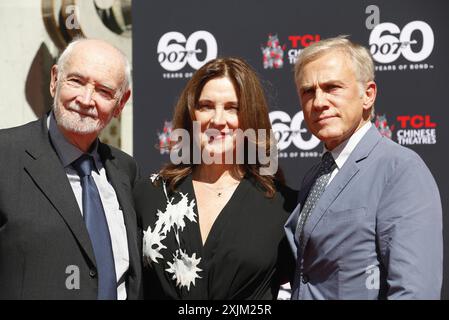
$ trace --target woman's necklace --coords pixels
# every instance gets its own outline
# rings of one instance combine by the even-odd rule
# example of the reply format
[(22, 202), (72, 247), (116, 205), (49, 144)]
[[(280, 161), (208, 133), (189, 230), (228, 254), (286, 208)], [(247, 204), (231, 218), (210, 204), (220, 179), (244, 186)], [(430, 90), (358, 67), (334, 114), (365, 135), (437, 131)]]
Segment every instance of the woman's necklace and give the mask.
[(239, 181), (237, 182), (227, 186), (221, 187), (216, 187), (214, 188), (210, 186), (206, 183), (199, 183), (199, 184), (215, 194), (215, 196), (220, 197), (221, 197), (226, 193), (231, 190), (234, 190), (236, 186), (241, 182)]

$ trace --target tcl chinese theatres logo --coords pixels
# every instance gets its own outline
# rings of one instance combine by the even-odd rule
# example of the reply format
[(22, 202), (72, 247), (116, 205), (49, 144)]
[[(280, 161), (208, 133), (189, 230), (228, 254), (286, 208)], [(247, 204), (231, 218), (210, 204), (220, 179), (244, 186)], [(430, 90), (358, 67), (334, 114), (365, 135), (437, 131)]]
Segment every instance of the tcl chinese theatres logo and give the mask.
[(290, 65), (295, 64), (297, 57), (301, 52), (304, 48), (310, 45), (315, 42), (320, 41), (320, 35), (316, 34), (290, 35), (287, 37), (288, 43), (282, 45), (278, 35), (269, 34), (268, 39), (265, 46), (262, 46), (261, 48), (263, 59), (263, 63), (264, 69), (280, 69), (284, 66), (285, 60), (284, 54), (287, 53), (287, 60)]
[(262, 47), (263, 59), (263, 63), (264, 69), (278, 69), (282, 67), (284, 63), (284, 56), (285, 44), (281, 46), (277, 35), (269, 35), (268, 40), (265, 47)]
[[(383, 115), (377, 115), (374, 123), (376, 127), (382, 135), (392, 139), (395, 137), (397, 142), (402, 145), (415, 145), (436, 144), (437, 138), (436, 132), (437, 124), (431, 120), (431, 115), (400, 115), (396, 117), (398, 123), (395, 125), (389, 125), (385, 114)], [(397, 127), (396, 135), (393, 134), (395, 127)]]

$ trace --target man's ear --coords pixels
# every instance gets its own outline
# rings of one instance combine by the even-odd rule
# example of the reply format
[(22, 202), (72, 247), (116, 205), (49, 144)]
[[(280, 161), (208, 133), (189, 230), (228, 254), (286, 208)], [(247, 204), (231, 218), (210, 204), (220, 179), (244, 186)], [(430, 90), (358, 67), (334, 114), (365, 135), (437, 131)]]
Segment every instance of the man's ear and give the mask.
[(51, 74), (50, 89), (50, 93), (53, 98), (55, 97), (57, 85), (58, 79), (58, 67), (57, 65), (53, 65), (51, 69)]
[(370, 81), (366, 83), (364, 92), (363, 97), (363, 108), (366, 110), (370, 110), (371, 108), (374, 104), (376, 98), (377, 92), (377, 86), (375, 82), (374, 81)]
[(120, 115), (126, 103), (129, 99), (131, 94), (131, 90), (129, 88), (122, 96), (120, 100), (117, 108), (115, 108), (113, 116), (117, 119)]

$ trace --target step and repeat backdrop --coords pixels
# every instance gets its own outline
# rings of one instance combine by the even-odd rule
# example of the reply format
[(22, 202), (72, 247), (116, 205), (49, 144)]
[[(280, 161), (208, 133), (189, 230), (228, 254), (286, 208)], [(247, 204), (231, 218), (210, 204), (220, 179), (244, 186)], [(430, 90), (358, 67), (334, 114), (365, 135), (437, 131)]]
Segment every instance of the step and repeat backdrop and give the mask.
[[(430, 168), (439, 185), (445, 213), (449, 207), (448, 141), (449, 91), (449, 1), (426, 1), (323, 1), (260, 0), (192, 1), (133, 1), (134, 123), (134, 154), (144, 176), (157, 171), (170, 157), (158, 148), (167, 144), (171, 128), (171, 119), (174, 106), (182, 89), (194, 72), (210, 59), (223, 56), (239, 56), (249, 62), (261, 78), (270, 104), (270, 117), (278, 142), (280, 165), (285, 172), (289, 185), (297, 189), (305, 172), (319, 158), (323, 148), (318, 139), (310, 134), (305, 125), (293, 79), (293, 67), (298, 53), (314, 41), (343, 34), (371, 49), (376, 66), (376, 78), (378, 93), (374, 123), (383, 135), (419, 153)], [(445, 260), (445, 282), (443, 288), (443, 297), (449, 299), (449, 265)], [(448, 257), (449, 237), (445, 232), (445, 257)], [(448, 230), (449, 219), (445, 216), (444, 227)]]

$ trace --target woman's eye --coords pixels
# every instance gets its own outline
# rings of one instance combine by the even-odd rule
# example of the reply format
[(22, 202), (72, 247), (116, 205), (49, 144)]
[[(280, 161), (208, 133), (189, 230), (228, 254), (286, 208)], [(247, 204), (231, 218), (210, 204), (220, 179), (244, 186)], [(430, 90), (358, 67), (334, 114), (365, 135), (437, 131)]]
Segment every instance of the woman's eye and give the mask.
[(227, 107), (226, 110), (231, 113), (238, 113), (239, 108), (237, 107), (239, 106), (229, 106), (231, 107)]
[(199, 107), (200, 110), (208, 110), (213, 109), (213, 106), (208, 104), (200, 104)]

